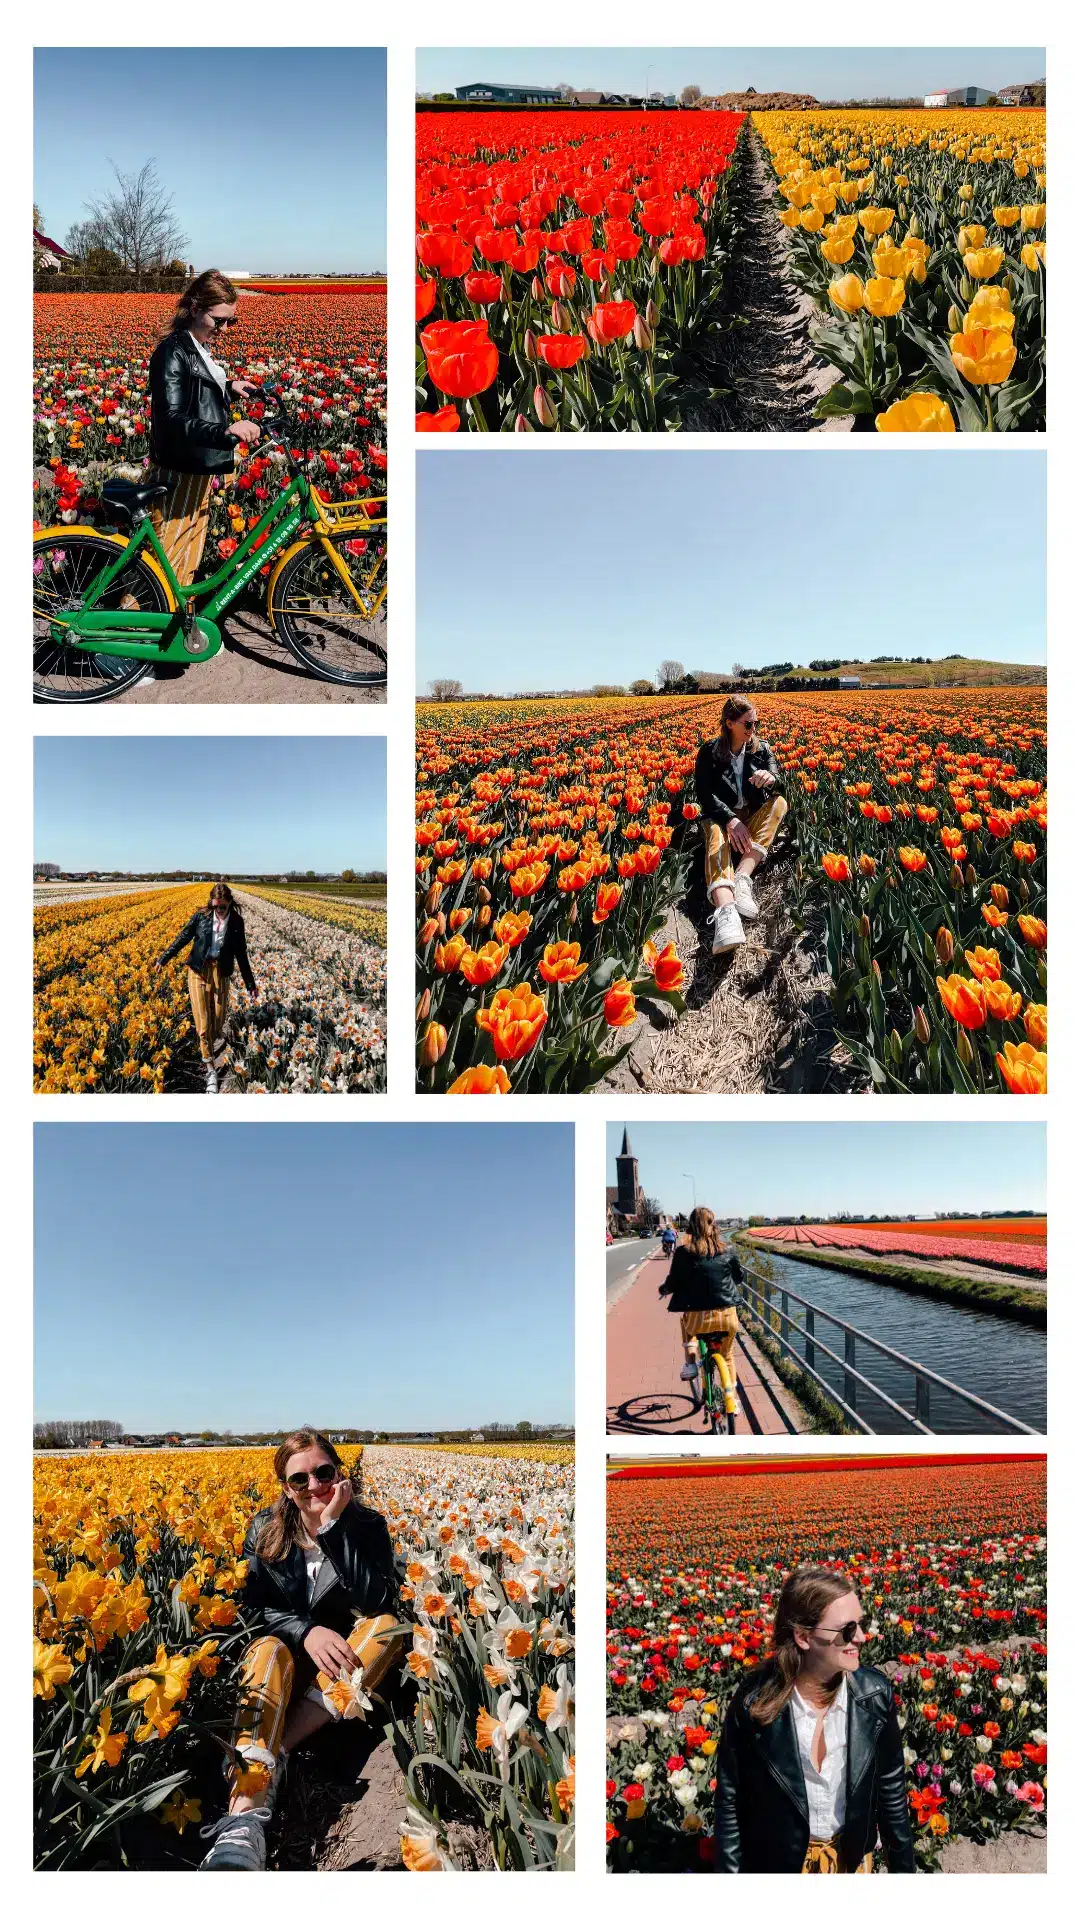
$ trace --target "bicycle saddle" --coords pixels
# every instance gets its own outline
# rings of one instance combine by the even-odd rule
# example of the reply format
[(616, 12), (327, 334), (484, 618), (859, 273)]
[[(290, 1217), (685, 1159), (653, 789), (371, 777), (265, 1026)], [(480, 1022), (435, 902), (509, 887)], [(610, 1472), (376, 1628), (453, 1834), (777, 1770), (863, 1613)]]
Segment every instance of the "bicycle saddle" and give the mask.
[(153, 501), (167, 494), (169, 490), (165, 483), (136, 483), (121, 479), (110, 479), (100, 488), (100, 497), (103, 503), (117, 513), (124, 516), (145, 515)]

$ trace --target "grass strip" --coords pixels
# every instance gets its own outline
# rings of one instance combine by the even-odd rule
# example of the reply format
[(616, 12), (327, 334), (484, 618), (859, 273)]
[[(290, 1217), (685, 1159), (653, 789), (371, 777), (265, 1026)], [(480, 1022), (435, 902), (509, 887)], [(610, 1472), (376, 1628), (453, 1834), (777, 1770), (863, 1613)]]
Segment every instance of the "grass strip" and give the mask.
[[(800, 1242), (797, 1254), (784, 1251), (783, 1257), (848, 1273), (911, 1293), (977, 1309), (999, 1317), (1046, 1329), (1047, 1321), (1047, 1297), (1045, 1292), (960, 1275), (928, 1274), (905, 1266), (861, 1260), (855, 1255), (805, 1247)], [(775, 1252), (779, 1250), (739, 1234), (733, 1237), (747, 1250)]]

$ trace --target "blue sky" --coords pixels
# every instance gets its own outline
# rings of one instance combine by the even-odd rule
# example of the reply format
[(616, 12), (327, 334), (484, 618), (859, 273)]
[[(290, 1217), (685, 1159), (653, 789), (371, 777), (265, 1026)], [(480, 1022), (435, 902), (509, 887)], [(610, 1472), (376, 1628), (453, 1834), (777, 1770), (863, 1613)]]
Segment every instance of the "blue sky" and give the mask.
[[(969, 472), (935, 450), (825, 452), (573, 449), (536, 454), (517, 448), (422, 453), (417, 460), (417, 685), (447, 674), (475, 693), (581, 687), (651, 677), (664, 657), (710, 671), (819, 657), (963, 653), (1013, 662), (1045, 661), (1045, 457), (1040, 451), (991, 456)], [(969, 533), (977, 523), (979, 563), (973, 565)]]
[(114, 737), (39, 737), (35, 742), (35, 861), (55, 861), (64, 871), (169, 871), (185, 867), (222, 874), (233, 872), (377, 870), (387, 869), (385, 739), (374, 737)]
[[(71, 224), (86, 217), (84, 203), (114, 186), (111, 161), (128, 174), (153, 157), (189, 243), (187, 256), (197, 267), (256, 272), (385, 271), (385, 51), (380, 48), (98, 48), (38, 49), (35, 54), (35, 195), (49, 236), (62, 243)], [(202, 16), (212, 28), (217, 15)]]
[[(690, 1174), (696, 1182), (696, 1200), (720, 1215), (801, 1214), (820, 1219), (842, 1209), (851, 1213), (916, 1212), (929, 1217), (942, 1210), (1045, 1209), (1045, 1129), (1042, 1124), (942, 1122), (839, 1124), (630, 1123), (630, 1146), (638, 1158), (640, 1183), (665, 1211), (686, 1211), (693, 1202)], [(616, 1183), (615, 1158), (622, 1143), (623, 1125), (607, 1126), (608, 1185)]]
[(706, 94), (741, 91), (752, 85), (759, 93), (774, 90), (812, 93), (818, 98), (906, 97), (973, 84), (989, 89), (1043, 78), (1047, 67), (1043, 48), (983, 49), (935, 47), (929, 49), (880, 47), (750, 48), (543, 48), (536, 50), (515, 47), (488, 49), (419, 49), (415, 76), (419, 91), (446, 91), (477, 80), (552, 86), (566, 81), (577, 88), (640, 93), (655, 91), (678, 94), (688, 84), (698, 84)]
[(290, 1427), (304, 1422), (427, 1430), (491, 1420), (573, 1420), (573, 1129), (569, 1125), (206, 1123), (38, 1124), (35, 1129), (35, 1228), (36, 1418), (113, 1417), (130, 1429)]

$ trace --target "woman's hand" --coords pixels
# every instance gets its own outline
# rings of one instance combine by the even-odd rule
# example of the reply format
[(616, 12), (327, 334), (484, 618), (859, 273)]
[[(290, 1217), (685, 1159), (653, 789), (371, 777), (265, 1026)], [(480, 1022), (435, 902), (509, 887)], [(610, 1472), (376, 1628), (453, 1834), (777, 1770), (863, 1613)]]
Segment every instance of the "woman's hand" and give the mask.
[(164, 971), (164, 961), (158, 958), (154, 963), (155, 971), (160, 972)]
[(245, 397), (249, 394), (259, 391), (257, 384), (245, 379), (232, 379), (229, 383), (233, 391)]
[(751, 773), (749, 777), (749, 784), (763, 790), (768, 788), (776, 783), (776, 777), (769, 771), (762, 768)]
[(253, 445), (257, 444), (261, 436), (259, 425), (252, 421), (242, 420), (230, 425), (227, 431), (235, 439), (248, 445)]
[(305, 1636), (303, 1645), (318, 1669), (330, 1679), (335, 1681), (346, 1677), (359, 1663), (358, 1656), (344, 1637), (332, 1629), (321, 1625), (314, 1625)]
[(320, 1527), (337, 1520), (351, 1502), (353, 1495), (352, 1485), (347, 1476), (343, 1475), (335, 1485), (331, 1497), (323, 1511)]
[(724, 829), (729, 845), (738, 856), (745, 856), (752, 851), (752, 837), (746, 824), (737, 817), (733, 815)]

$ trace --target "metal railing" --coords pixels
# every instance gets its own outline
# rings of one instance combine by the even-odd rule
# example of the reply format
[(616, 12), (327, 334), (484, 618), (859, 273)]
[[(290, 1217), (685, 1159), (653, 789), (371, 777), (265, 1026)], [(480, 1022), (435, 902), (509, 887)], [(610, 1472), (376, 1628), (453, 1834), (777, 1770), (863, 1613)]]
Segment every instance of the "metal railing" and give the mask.
[[(795, 1293), (790, 1287), (748, 1269), (742, 1312), (781, 1347), (786, 1356), (818, 1385), (859, 1429), (868, 1435), (880, 1431), (859, 1411), (859, 1397), (869, 1395), (878, 1406), (887, 1409), (911, 1431), (930, 1434), (940, 1430), (931, 1426), (931, 1391), (949, 1393), (968, 1407), (998, 1423), (1007, 1431), (1029, 1434), (1039, 1431), (1032, 1427)], [(903, 1406), (858, 1369), (858, 1343), (905, 1370), (914, 1392), (913, 1410)], [(818, 1322), (824, 1322), (843, 1333), (843, 1355), (835, 1351), (818, 1333)], [(835, 1363), (842, 1375), (839, 1388), (824, 1377), (815, 1363), (823, 1356)], [(787, 1332), (801, 1340), (802, 1352), (798, 1351)], [(803, 1310), (801, 1318), (790, 1310), (792, 1303)]]

